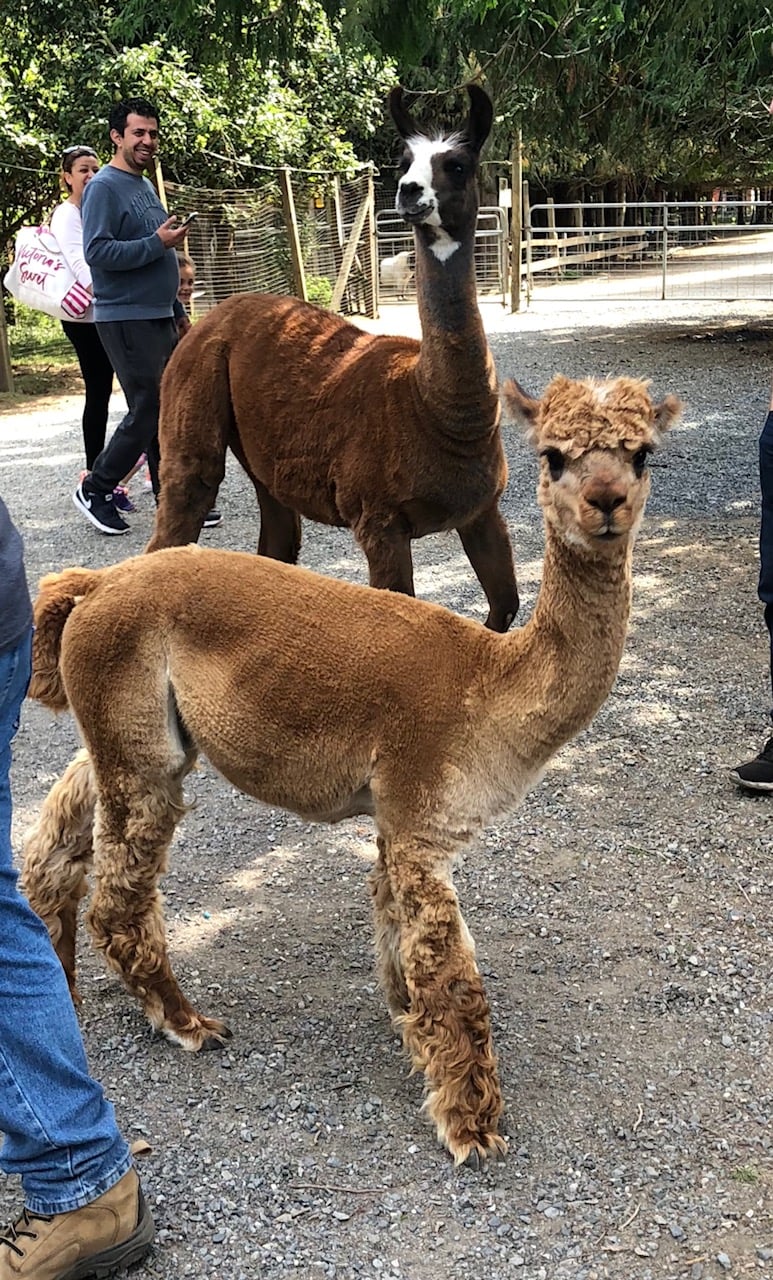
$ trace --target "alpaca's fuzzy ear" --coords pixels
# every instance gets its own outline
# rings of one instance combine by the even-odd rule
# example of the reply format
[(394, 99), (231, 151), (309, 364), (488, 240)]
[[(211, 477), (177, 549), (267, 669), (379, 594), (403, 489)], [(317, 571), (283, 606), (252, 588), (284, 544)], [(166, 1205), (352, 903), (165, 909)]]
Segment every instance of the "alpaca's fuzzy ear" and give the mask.
[(654, 406), (655, 422), (656, 429), (661, 433), (666, 432), (680, 416), (683, 408), (683, 403), (676, 395), (668, 394), (660, 403)]
[(480, 152), (490, 132), (493, 120), (493, 105), (491, 100), (483, 89), (477, 84), (471, 83), (466, 86), (470, 101), (470, 112), (465, 128), (465, 133), (473, 150)]
[(388, 98), (388, 104), (391, 115), (398, 132), (403, 139), (416, 136), (419, 131), (410, 114), (403, 104), (404, 91), (402, 86), (397, 85), (390, 92)]
[(533, 439), (541, 405), (541, 401), (528, 395), (516, 380), (507, 378), (502, 385), (502, 396), (506, 407), (512, 417), (523, 426), (527, 439)]

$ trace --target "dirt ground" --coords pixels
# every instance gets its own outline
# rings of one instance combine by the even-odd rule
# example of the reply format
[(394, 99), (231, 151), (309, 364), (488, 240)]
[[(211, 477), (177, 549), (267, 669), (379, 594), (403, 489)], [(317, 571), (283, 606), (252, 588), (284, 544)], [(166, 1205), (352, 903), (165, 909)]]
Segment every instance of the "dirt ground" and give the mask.
[[(453, 1169), (420, 1113), (421, 1081), (410, 1076), (374, 978), (366, 874), (375, 852), (368, 820), (317, 828), (241, 796), (204, 763), (187, 788), (194, 805), (177, 831), (164, 888), (172, 958), (185, 991), (207, 1012), (227, 1017), (235, 1037), (221, 1053), (188, 1056), (152, 1035), (137, 1008), (81, 937), (82, 1026), (91, 1062), (130, 1138), (145, 1137), (154, 1149), (142, 1171), (159, 1229), (158, 1246), (138, 1277), (402, 1277), (406, 1280), (491, 1276), (496, 1280), (698, 1280), (768, 1274), (773, 1268), (773, 928), (771, 921), (773, 797), (742, 795), (728, 779), (727, 769), (760, 749), (769, 702), (765, 636), (756, 591), (758, 504), (756, 442), (766, 408), (772, 363), (770, 333), (762, 306), (693, 305), (680, 310), (634, 307), (486, 316), (498, 369), (536, 392), (559, 370), (573, 376), (624, 372), (652, 378), (656, 396), (672, 390), (685, 398), (685, 417), (653, 464), (652, 496), (635, 556), (635, 598), (628, 644), (616, 686), (592, 727), (561, 752), (522, 807), (469, 850), (458, 866), (457, 883), (490, 999), (506, 1107), (507, 1160), (480, 1173)], [(104, 564), (141, 551), (152, 526), (152, 502), (140, 492), (131, 538), (103, 539), (83, 523), (69, 500), (81, 464), (77, 398), (0, 414), (0, 490), (25, 534), (30, 579), (69, 563)], [(27, 704), (15, 761), (15, 844), (78, 743), (73, 723)], [(515, 429), (503, 429), (511, 472), (504, 507), (516, 550), (525, 622), (539, 589), (543, 535), (534, 493), (537, 464)], [(451, 535), (415, 543), (418, 594), (480, 619), (484, 602), (457, 540)], [(254, 499), (238, 468), (230, 466), (221, 494), (223, 527), (202, 537), (210, 545), (250, 550), (258, 537)], [(305, 525), (302, 562), (327, 574), (365, 581), (364, 561), (347, 533)], [(18, 1186), (0, 1182), (0, 1218), (10, 1218), (18, 1203)], [(393, 308), (383, 327), (416, 326), (412, 308)]]

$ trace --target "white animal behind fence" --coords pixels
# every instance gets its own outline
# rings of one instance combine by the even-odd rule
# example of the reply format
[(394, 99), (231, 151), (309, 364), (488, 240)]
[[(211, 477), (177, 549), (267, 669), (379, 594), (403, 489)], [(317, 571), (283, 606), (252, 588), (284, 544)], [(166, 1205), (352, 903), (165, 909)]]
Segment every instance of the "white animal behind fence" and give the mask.
[(411, 264), (411, 252), (407, 250), (381, 260), (379, 271), (381, 287), (391, 287), (396, 293), (398, 298), (402, 299), (406, 297), (408, 285), (413, 275), (413, 270)]

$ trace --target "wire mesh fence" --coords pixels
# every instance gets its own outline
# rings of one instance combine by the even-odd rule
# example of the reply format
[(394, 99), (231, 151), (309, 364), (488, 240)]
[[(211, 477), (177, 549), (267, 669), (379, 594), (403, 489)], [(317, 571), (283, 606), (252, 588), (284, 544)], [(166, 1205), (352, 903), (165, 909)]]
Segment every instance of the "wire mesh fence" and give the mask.
[[(166, 193), (170, 209), (184, 213), (196, 209), (198, 216), (187, 237), (188, 252), (196, 267), (194, 311), (199, 316), (236, 292), (269, 292), (282, 295), (304, 294), (309, 301), (328, 306), (332, 302), (347, 246), (360, 209), (368, 197), (368, 174), (346, 182), (335, 174), (295, 174), (288, 170), (289, 183), (284, 193), (276, 177), (259, 188), (213, 190), (167, 184)], [(375, 313), (371, 236), (360, 236), (338, 307), (344, 314)], [(293, 257), (293, 243), (297, 244), (300, 264)], [(304, 276), (299, 290), (298, 267)]]

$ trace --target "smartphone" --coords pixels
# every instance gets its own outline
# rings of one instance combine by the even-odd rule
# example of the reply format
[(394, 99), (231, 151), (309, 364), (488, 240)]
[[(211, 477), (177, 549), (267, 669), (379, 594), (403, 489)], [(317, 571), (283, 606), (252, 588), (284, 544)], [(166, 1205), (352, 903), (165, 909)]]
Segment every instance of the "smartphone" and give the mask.
[(194, 211), (188, 214), (179, 224), (179, 226), (183, 227), (187, 226), (195, 220), (198, 216), (198, 212)]

